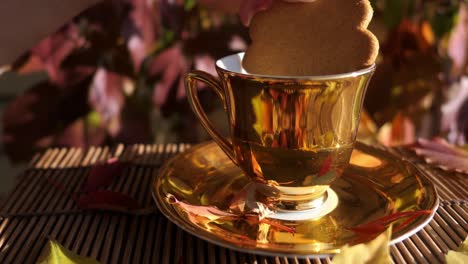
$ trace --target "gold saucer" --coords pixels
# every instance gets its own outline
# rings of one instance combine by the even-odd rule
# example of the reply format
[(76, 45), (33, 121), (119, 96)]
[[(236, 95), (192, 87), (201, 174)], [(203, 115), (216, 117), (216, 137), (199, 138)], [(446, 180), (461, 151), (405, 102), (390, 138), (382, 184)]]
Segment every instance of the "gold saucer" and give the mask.
[(359, 240), (359, 235), (351, 229), (386, 216), (408, 211), (431, 210), (431, 213), (408, 219), (401, 220), (394, 225), (391, 244), (402, 241), (423, 228), (432, 218), (438, 206), (438, 199), (434, 186), (416, 167), (388, 152), (357, 143), (352, 157), (351, 164), (343, 175), (331, 186), (338, 199), (337, 207), (327, 214), (304, 218), (296, 213), (289, 214), (282, 212), (280, 217), (273, 217), (264, 221), (253, 221), (247, 217), (235, 218), (228, 210), (232, 200), (250, 181), (239, 168), (235, 166), (216, 144), (211, 142), (196, 146), (168, 161), (154, 178), (152, 188), (153, 196), (161, 212), (174, 223), (191, 234), (218, 245), (245, 252), (265, 255), (307, 257), (326, 256), (337, 253), (346, 244), (352, 244)]

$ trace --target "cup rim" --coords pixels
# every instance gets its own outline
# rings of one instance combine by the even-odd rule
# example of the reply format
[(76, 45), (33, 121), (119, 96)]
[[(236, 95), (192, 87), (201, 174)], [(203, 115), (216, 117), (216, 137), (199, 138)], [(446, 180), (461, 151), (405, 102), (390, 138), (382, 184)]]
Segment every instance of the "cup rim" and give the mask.
[(242, 67), (240, 71), (233, 70), (226, 67), (224, 62), (230, 60), (235, 59), (242, 61), (245, 52), (241, 52), (233, 54), (224, 57), (217, 60), (215, 64), (217, 69), (223, 72), (229, 73), (231, 75), (239, 76), (247, 78), (257, 78), (277, 80), (292, 80), (315, 81), (334, 80), (338, 79), (353, 78), (367, 74), (375, 71), (376, 67), (375, 63), (365, 68), (350, 72), (336, 74), (324, 75), (297, 76), (277, 75), (273, 75), (255, 74), (246, 72)]

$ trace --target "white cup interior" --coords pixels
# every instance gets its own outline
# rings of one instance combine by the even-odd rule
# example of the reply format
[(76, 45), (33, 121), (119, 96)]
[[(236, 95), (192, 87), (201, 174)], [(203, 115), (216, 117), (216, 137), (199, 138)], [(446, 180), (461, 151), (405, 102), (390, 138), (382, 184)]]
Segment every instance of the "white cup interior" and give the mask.
[(244, 52), (241, 53), (233, 54), (218, 60), (216, 63), (217, 66), (222, 69), (228, 71), (243, 74), (248, 74), (246, 70), (244, 69), (242, 65), (242, 61), (244, 56)]
[(278, 76), (258, 74), (253, 74), (248, 72), (243, 68), (242, 63), (243, 58), (245, 53), (241, 52), (242, 53), (233, 54), (220, 59), (216, 62), (216, 66), (223, 70), (234, 73), (252, 76), (259, 77), (271, 78), (276, 79), (287, 79), (310, 80), (314, 80), (318, 81), (323, 80), (330, 80), (337, 79), (354, 77), (365, 74), (371, 72), (376, 68), (375, 64), (363, 69), (357, 71), (345, 73), (328, 75), (314, 76)]

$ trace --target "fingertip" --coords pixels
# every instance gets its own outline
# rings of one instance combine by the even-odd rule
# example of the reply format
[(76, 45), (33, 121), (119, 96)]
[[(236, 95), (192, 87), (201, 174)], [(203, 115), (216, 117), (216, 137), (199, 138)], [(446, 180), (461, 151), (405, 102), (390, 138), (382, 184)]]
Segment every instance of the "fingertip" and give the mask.
[(243, 0), (240, 7), (239, 13), (240, 19), (243, 25), (247, 27), (249, 26), (252, 19), (256, 13), (262, 11), (266, 10), (272, 6), (274, 0)]

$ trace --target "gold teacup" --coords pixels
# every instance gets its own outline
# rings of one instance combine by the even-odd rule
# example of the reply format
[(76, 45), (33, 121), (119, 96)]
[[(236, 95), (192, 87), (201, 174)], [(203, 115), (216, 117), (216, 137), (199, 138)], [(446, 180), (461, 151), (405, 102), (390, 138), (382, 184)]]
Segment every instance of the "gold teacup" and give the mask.
[[(253, 181), (273, 187), (277, 190), (274, 201), (274, 208), (281, 210), (306, 210), (320, 207), (325, 202), (330, 184), (338, 178), (347, 167), (356, 137), (363, 102), (368, 84), (375, 69), (375, 65), (355, 72), (323, 76), (270, 76), (245, 73), (241, 65), (243, 53), (238, 53), (221, 59), (216, 62), (216, 68), (219, 75), (219, 79), (200, 71), (192, 71), (186, 77), (186, 88), (188, 99), (194, 112), (206, 130), (222, 149)], [(230, 141), (220, 135), (209, 121), (199, 102), (196, 84), (197, 80), (204, 82), (216, 92), (223, 102), (229, 120), (231, 135)]]

